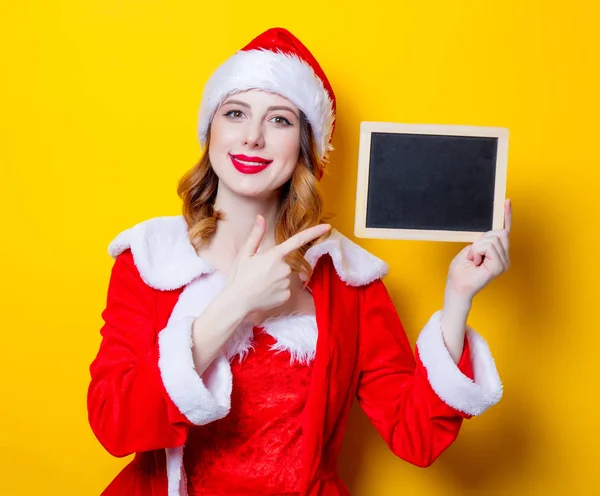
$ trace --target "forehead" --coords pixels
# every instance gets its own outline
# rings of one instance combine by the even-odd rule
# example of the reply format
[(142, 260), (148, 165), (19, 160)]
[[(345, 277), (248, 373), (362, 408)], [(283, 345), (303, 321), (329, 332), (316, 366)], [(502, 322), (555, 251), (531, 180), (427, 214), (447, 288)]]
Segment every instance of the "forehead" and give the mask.
[(288, 107), (297, 112), (299, 111), (298, 107), (288, 99), (278, 94), (254, 89), (231, 94), (226, 97), (221, 105), (224, 105), (231, 101), (237, 101), (245, 103), (252, 107), (271, 107), (275, 106), (280, 107)]

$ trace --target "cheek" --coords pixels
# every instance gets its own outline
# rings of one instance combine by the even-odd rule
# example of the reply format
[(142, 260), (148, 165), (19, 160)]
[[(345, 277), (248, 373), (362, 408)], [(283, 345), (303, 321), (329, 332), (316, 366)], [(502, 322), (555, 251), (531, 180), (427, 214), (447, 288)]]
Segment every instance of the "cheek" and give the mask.
[(214, 132), (211, 132), (208, 153), (211, 165), (215, 173), (220, 177), (228, 171), (227, 162), (228, 158), (227, 153), (230, 148), (227, 144), (229, 140), (226, 133), (221, 132), (217, 127)]
[(228, 170), (230, 165), (228, 155), (230, 151), (234, 149), (234, 145), (238, 139), (239, 131), (238, 127), (225, 124), (216, 120), (211, 128), (209, 149), (208, 151), (210, 160), (214, 170), (219, 176)]
[(278, 155), (281, 161), (281, 167), (277, 173), (277, 185), (280, 186), (286, 182), (291, 178), (298, 163), (300, 155), (300, 141), (298, 137), (294, 137), (289, 139), (281, 140), (278, 147)]
[(279, 151), (280, 155), (284, 160), (285, 164), (294, 166), (297, 164), (300, 154), (300, 140), (298, 136), (293, 135), (288, 137), (280, 141)]
[(235, 126), (229, 126), (224, 123), (219, 119), (215, 119), (211, 128), (210, 140), (211, 144), (211, 148), (219, 149), (228, 147), (235, 140), (236, 136), (235, 137), (236, 131)]

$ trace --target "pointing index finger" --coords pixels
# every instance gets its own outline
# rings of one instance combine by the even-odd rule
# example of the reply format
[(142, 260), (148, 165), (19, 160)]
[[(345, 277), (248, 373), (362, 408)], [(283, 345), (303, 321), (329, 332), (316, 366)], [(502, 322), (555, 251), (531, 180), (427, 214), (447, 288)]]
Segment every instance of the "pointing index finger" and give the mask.
[(331, 226), (328, 224), (321, 224), (301, 231), (283, 242), (275, 248), (284, 257), (308, 243), (318, 238), (330, 230)]

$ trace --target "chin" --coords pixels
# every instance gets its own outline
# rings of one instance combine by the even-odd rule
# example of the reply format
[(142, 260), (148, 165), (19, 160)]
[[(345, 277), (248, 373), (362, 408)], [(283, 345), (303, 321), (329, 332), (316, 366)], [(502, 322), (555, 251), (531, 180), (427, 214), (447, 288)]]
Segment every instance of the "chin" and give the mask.
[(265, 180), (258, 177), (235, 177), (221, 178), (221, 183), (230, 191), (237, 196), (249, 198), (268, 198), (276, 194), (280, 188), (265, 184)]
[(274, 195), (275, 192), (271, 190), (266, 190), (263, 188), (241, 187), (235, 187), (230, 189), (234, 194), (241, 197), (257, 199), (268, 198)]

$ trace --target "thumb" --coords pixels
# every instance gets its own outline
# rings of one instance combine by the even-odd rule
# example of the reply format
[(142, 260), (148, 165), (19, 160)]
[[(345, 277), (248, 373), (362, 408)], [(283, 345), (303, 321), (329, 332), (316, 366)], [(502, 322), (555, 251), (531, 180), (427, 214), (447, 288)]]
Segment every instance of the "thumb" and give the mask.
[(467, 260), (472, 261), (474, 260), (474, 255), (473, 255), (471, 247), (469, 246), (467, 250), (467, 257), (466, 255)]
[(238, 257), (249, 257), (255, 254), (259, 247), (263, 239), (266, 229), (266, 222), (264, 218), (260, 215), (258, 215), (251, 231), (246, 241), (238, 253)]
[(467, 260), (471, 261), (475, 266), (479, 266), (483, 262), (483, 258), (482, 254), (478, 253), (473, 245), (470, 245), (468, 248)]

